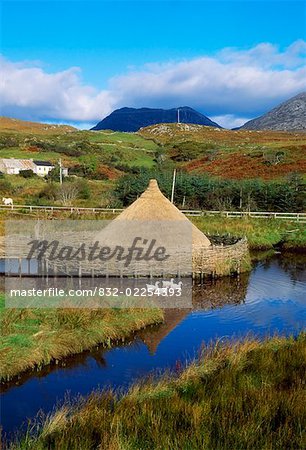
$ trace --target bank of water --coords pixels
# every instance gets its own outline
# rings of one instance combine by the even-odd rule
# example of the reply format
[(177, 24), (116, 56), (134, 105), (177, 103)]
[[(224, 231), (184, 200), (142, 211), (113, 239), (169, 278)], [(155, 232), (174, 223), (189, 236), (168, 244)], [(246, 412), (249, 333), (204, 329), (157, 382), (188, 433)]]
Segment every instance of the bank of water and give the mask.
[(12, 385), (3, 385), (3, 392), (1, 398), (1, 422), (5, 433), (13, 433), (41, 410), (47, 413), (62, 402), (67, 395), (74, 397), (80, 394), (85, 395), (98, 388), (112, 387), (116, 389), (124, 389), (141, 377), (151, 372), (161, 373), (165, 370), (181, 367), (197, 356), (202, 346), (210, 341), (220, 339), (238, 339), (250, 334), (262, 337), (276, 334), (295, 335), (306, 326), (306, 256), (288, 256), (274, 255), (256, 263), (252, 272), (237, 279), (227, 279), (208, 282), (202, 286), (195, 286), (193, 292), (193, 309), (167, 310), (165, 314), (165, 323), (135, 334), (126, 344), (107, 350), (100, 348), (67, 359), (58, 365), (52, 365), (40, 372), (26, 375)]

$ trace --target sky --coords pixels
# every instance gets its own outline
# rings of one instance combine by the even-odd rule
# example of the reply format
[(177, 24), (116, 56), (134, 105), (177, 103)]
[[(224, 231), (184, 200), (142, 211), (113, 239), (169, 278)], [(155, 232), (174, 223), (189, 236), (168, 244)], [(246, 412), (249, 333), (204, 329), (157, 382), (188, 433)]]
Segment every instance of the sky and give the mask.
[(2, 0), (1, 18), (0, 101), (2, 115), (28, 120), (73, 124), (82, 128), (90, 127), (118, 107), (167, 107), (191, 106), (226, 127), (235, 127), (267, 111), (281, 102), (306, 89), (306, 1), (266, 0), (251, 1), (213, 0), (146, 0), (54, 1)]

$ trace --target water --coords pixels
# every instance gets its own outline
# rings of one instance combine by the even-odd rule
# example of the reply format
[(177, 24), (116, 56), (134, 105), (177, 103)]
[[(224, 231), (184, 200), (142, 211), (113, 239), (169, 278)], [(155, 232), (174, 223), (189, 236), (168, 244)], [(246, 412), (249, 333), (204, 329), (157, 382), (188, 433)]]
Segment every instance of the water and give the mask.
[(238, 338), (251, 334), (261, 337), (278, 333), (286, 335), (292, 334), (296, 335), (306, 325), (306, 256), (295, 256), (287, 257), (273, 256), (262, 262), (258, 262), (251, 273), (238, 279), (226, 279), (208, 283), (202, 287), (195, 287), (193, 295), (193, 310), (171, 310), (166, 312), (166, 321), (163, 325), (151, 328), (136, 334), (127, 344), (109, 350), (99, 349), (69, 358), (60, 366), (53, 365), (38, 373), (26, 375), (16, 384), (4, 387), (1, 399), (2, 421), (3, 430), (10, 434), (22, 426), (29, 418), (33, 418), (40, 409), (48, 413), (56, 404), (60, 404), (68, 394), (72, 397), (82, 394), (86, 395), (94, 389), (109, 387), (125, 389), (137, 379), (153, 371), (158, 372), (175, 367), (177, 363), (184, 364), (197, 356), (202, 345), (213, 340), (225, 338)]

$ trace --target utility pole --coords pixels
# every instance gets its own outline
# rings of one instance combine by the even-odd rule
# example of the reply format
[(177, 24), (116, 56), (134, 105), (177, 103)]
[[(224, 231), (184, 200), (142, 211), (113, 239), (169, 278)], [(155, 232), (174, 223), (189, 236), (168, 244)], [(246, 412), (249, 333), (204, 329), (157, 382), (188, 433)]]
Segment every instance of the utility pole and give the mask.
[(176, 173), (176, 169), (174, 169), (173, 176), (172, 188), (171, 197), (171, 203), (175, 202), (174, 201), (174, 195), (175, 185)]
[(63, 181), (62, 172), (62, 163), (60, 158), (59, 160), (59, 171), (60, 183), (61, 185)]

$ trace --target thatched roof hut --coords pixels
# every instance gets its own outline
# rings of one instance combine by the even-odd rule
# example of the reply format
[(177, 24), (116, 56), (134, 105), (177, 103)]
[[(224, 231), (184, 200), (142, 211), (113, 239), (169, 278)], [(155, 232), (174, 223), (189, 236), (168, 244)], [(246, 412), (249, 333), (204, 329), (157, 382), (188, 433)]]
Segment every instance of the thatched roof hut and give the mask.
[[(153, 273), (158, 274), (159, 272), (171, 274), (208, 275), (219, 276), (242, 272), (249, 263), (248, 247), (245, 239), (237, 239), (232, 245), (213, 245), (205, 234), (198, 229), (191, 221), (162, 194), (155, 179), (151, 179), (148, 187), (137, 200), (136, 200), (98, 234), (99, 241), (108, 242), (112, 246), (118, 244), (127, 247), (135, 236), (148, 236), (161, 242), (167, 249), (171, 250), (172, 259), (167, 261), (165, 265), (157, 264), (153, 269)], [(140, 273), (152, 272), (148, 265), (139, 267)]]
[(192, 233), (192, 245), (198, 247), (209, 247), (211, 244), (208, 238), (194, 225), (188, 219), (177, 207), (166, 198), (160, 190), (157, 181), (151, 178), (148, 188), (142, 193), (140, 197), (121, 213), (113, 222), (113, 225), (122, 220), (129, 221), (168, 221), (182, 221), (186, 222), (190, 225)]

